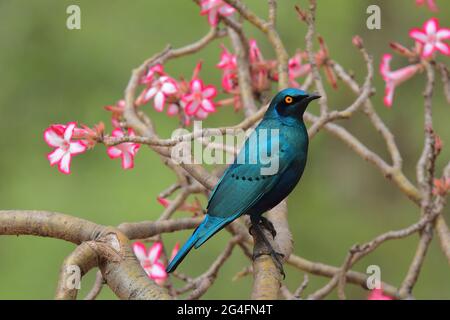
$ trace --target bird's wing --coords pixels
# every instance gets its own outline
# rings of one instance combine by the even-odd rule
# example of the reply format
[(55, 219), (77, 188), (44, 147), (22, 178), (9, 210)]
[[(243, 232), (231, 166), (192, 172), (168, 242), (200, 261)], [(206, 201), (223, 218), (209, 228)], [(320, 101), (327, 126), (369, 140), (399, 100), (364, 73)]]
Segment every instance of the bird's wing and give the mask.
[[(285, 153), (281, 157), (278, 146), (264, 161), (266, 164), (272, 161), (278, 161), (278, 168), (276, 174), (270, 175), (263, 175), (261, 172), (262, 165), (259, 158), (258, 163), (254, 164), (246, 162), (241, 164), (237, 161), (240, 157), (238, 156), (234, 163), (228, 168), (211, 194), (207, 207), (209, 215), (224, 218), (234, 216), (233, 220), (243, 214), (275, 186), (282, 172), (288, 168), (294, 159), (294, 153)], [(249, 137), (240, 153), (241, 156), (244, 151), (247, 156), (251, 154), (261, 155), (261, 150), (266, 154), (266, 150), (262, 150), (260, 144), (256, 146), (251, 144), (251, 137)], [(274, 143), (273, 139), (268, 138), (266, 148), (270, 151), (271, 144)], [(252, 134), (256, 134), (258, 127)]]

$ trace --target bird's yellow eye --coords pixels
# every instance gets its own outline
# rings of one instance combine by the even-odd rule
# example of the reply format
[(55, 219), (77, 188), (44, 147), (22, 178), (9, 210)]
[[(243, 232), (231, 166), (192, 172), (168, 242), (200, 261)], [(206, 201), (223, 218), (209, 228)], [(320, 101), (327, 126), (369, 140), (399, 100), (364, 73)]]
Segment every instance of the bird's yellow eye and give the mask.
[(291, 96), (287, 96), (285, 97), (285, 101), (287, 104), (291, 104), (293, 102), (293, 98)]

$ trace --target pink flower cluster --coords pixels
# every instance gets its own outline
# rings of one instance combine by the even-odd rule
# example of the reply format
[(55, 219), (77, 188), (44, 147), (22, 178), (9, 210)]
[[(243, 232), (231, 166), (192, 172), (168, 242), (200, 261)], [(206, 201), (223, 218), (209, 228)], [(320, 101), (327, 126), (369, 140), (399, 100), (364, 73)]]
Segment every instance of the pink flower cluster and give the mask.
[[(278, 81), (277, 61), (273, 60), (269, 60), (265, 59), (256, 41), (252, 38), (249, 42), (249, 58), (253, 92), (263, 92), (270, 89), (271, 85), (271, 81)], [(238, 75), (238, 67), (237, 58), (235, 54), (231, 52), (222, 44), (222, 50), (219, 61), (216, 67), (222, 70), (222, 88), (225, 93), (233, 94), (235, 109), (239, 109), (240, 105)], [(311, 64), (302, 62), (307, 58), (307, 52), (297, 51), (294, 56), (289, 59), (288, 68), (289, 80), (292, 87), (300, 87), (298, 80), (308, 75), (311, 71)], [(315, 59), (318, 66), (323, 68), (327, 79), (334, 89), (337, 87), (336, 82), (336, 77), (332, 69), (326, 61), (329, 59), (328, 50), (322, 38), (319, 38), (320, 48), (316, 54)]]
[[(53, 124), (44, 131), (44, 140), (53, 150), (47, 157), (51, 166), (57, 165), (60, 172), (67, 174), (71, 174), (71, 161), (73, 156), (83, 153), (89, 148), (93, 147), (99, 138), (103, 136), (104, 128), (103, 124), (96, 125), (93, 129), (84, 126), (80, 129), (75, 122), (70, 122), (64, 125), (62, 124)], [(141, 145), (134, 143), (123, 143), (116, 146), (108, 147), (107, 152), (111, 159), (122, 158), (122, 169), (129, 169), (133, 168), (134, 158)], [(125, 135), (121, 128), (116, 128), (112, 133), (112, 137), (122, 137)], [(134, 132), (129, 128), (128, 135), (133, 136)]]
[[(135, 255), (139, 261), (146, 274), (159, 285), (163, 285), (169, 274), (166, 273), (164, 264), (161, 260), (162, 250), (163, 252), (163, 246), (161, 242), (156, 242), (147, 250), (145, 245), (141, 242), (135, 242), (132, 246)], [(173, 249), (171, 255), (170, 260), (176, 255), (179, 250), (179, 244), (177, 243)]]
[[(216, 67), (222, 71), (221, 85), (223, 92), (233, 97), (217, 101), (216, 98), (218, 91), (214, 85), (206, 84), (199, 76), (202, 64), (198, 63), (190, 80), (176, 79), (166, 73), (162, 64), (151, 66), (140, 80), (145, 87), (135, 102), (136, 107), (151, 103), (156, 111), (163, 112), (166, 108), (168, 116), (178, 116), (182, 125), (189, 125), (192, 119), (204, 119), (216, 111), (218, 106), (232, 104), (236, 110), (241, 108), (241, 99), (239, 90), (238, 63), (237, 56), (222, 45), (222, 51)], [(384, 105), (392, 107), (396, 87), (422, 71), (425, 61), (435, 59), (437, 52), (450, 57), (450, 45), (446, 42), (450, 37), (450, 28), (440, 28), (438, 18), (431, 18), (425, 22), (422, 28), (412, 28), (408, 34), (415, 42), (415, 47), (411, 50), (397, 43), (392, 43), (391, 47), (400, 54), (408, 57), (414, 63), (393, 71), (390, 65), (393, 58), (391, 54), (384, 54), (381, 59), (380, 72), (385, 82)], [(59, 171), (69, 175), (72, 157), (84, 152), (104, 138), (104, 125), (100, 124), (91, 129), (85, 126), (79, 127), (72, 121), (65, 125), (61, 124), (52, 125), (44, 131), (44, 139), (53, 150), (47, 157), (51, 166), (58, 165)], [(251, 39), (248, 45), (248, 53), (252, 88), (255, 95), (271, 90), (272, 81), (278, 81), (277, 61), (265, 59), (256, 41)], [(219, 23), (220, 18), (232, 15), (236, 10), (222, 0), (201, 0), (201, 15), (207, 15), (209, 23), (214, 27)], [(300, 87), (299, 80), (311, 73), (311, 64), (302, 62), (308, 58), (306, 52), (298, 51), (289, 59), (288, 66), (289, 79), (291, 87)], [(130, 169), (134, 167), (134, 159), (140, 147), (138, 143), (124, 142), (107, 148), (107, 153), (111, 159), (121, 158), (122, 169)], [(112, 124), (114, 128), (111, 134), (112, 138), (134, 137), (135, 133), (131, 129), (127, 128), (123, 118), (125, 107), (125, 100), (120, 100), (114, 105), (104, 107), (112, 113)], [(324, 70), (326, 78), (333, 88), (337, 87), (336, 76), (329, 62), (329, 53), (324, 41), (319, 37), (320, 48), (314, 55), (316, 64)], [(434, 1), (416, 0), (418, 5), (427, 4), (432, 11), (437, 9)], [(356, 37), (352, 40), (356, 46), (360, 46), (360, 38)]]
[(217, 94), (217, 89), (212, 85), (205, 85), (203, 81), (198, 75), (201, 69), (201, 62), (195, 68), (193, 77), (189, 83), (184, 80), (178, 81), (166, 74), (162, 65), (157, 65), (149, 69), (147, 73), (141, 81), (146, 87), (136, 101), (136, 105), (142, 105), (147, 103), (152, 99), (154, 108), (158, 113), (163, 111), (166, 104), (168, 105), (167, 112), (169, 116), (179, 115), (182, 121), (185, 125), (189, 125), (192, 118), (200, 119), (204, 119), (211, 113), (216, 112), (216, 106), (214, 99)]
[[(431, 18), (425, 22), (422, 28), (414, 28), (410, 30), (409, 35), (416, 43), (416, 48), (412, 51), (397, 43), (392, 43), (391, 47), (399, 53), (410, 58), (418, 58), (426, 60), (435, 58), (435, 53), (439, 52), (450, 57), (450, 48), (449, 44), (443, 41), (450, 39), (450, 28), (439, 28), (439, 22), (437, 18)], [(393, 99), (395, 88), (402, 83), (408, 80), (424, 68), (422, 62), (414, 64), (393, 71), (391, 70), (390, 65), (392, 58), (392, 54), (384, 54), (381, 61), (380, 68), (380, 72), (386, 84), (384, 99), (384, 103), (387, 107), (391, 107), (393, 103)]]

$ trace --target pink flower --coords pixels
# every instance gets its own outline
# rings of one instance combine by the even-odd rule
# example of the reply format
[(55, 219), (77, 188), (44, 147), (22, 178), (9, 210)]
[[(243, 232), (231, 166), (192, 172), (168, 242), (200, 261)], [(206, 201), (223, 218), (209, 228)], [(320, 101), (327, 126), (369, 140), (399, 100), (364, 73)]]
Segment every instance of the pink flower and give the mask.
[(227, 93), (235, 89), (237, 85), (237, 73), (236, 75), (237, 67), (237, 62), (236, 55), (230, 53), (226, 47), (222, 45), (222, 51), (219, 63), (215, 66), (218, 68), (223, 70), (222, 82), (222, 86)]
[(431, 57), (434, 51), (439, 51), (445, 55), (450, 56), (450, 46), (442, 40), (450, 39), (450, 29), (446, 28), (439, 28), (439, 22), (437, 18), (431, 18), (425, 22), (422, 29), (415, 28), (411, 29), (409, 33), (410, 37), (418, 42), (423, 45), (422, 57), (427, 58)]
[(160, 64), (158, 64), (148, 69), (147, 74), (142, 78), (141, 82), (145, 84), (150, 84), (153, 82), (155, 74), (162, 75), (164, 75), (164, 70), (162, 65)]
[(289, 71), (289, 76), (293, 79), (307, 75), (310, 71), (312, 67), (308, 64), (302, 64), (302, 59), (301, 54), (302, 53), (298, 52), (290, 59), (289, 60), (289, 65), (288, 63)]
[(224, 16), (228, 16), (232, 15), (236, 10), (231, 6), (221, 0), (202, 0), (200, 4), (201, 8), (200, 15), (208, 15), (208, 21), (210, 25), (214, 27), (217, 26), (218, 22), (219, 15)]
[(217, 94), (216, 88), (212, 85), (204, 86), (202, 79), (194, 79), (190, 82), (189, 87), (190, 93), (185, 94), (182, 98), (182, 100), (185, 104), (184, 110), (187, 115), (192, 116), (194, 115), (202, 119), (208, 115), (208, 114), (216, 111), (213, 99)]
[(163, 248), (161, 242), (156, 242), (151, 246), (147, 252), (146, 248), (144, 244), (140, 242), (136, 242), (132, 245), (134, 253), (147, 275), (157, 283), (157, 284), (162, 285), (168, 276), (166, 272), (163, 264), (160, 260), (161, 255)]
[(228, 70), (223, 73), (222, 82), (221, 81), (223, 89), (227, 92), (230, 92), (236, 89), (238, 84), (237, 81), (238, 81), (237, 74), (232, 72), (229, 72)]
[(222, 51), (219, 62), (216, 66), (220, 69), (225, 70), (235, 70), (237, 67), (237, 62), (236, 55), (229, 52), (229, 51), (226, 47), (222, 45)]
[(250, 41), (249, 39), (249, 55), (250, 61), (251, 63), (255, 63), (263, 61), (264, 59), (260, 50), (255, 39), (251, 39)]
[(298, 87), (299, 86), (295, 79), (302, 77), (306, 75), (311, 71), (311, 67), (310, 64), (302, 64), (302, 59), (301, 54), (302, 53), (298, 52), (290, 59), (289, 60), (288, 65), (289, 73), (289, 77), (292, 85), (296, 87)]
[(178, 90), (177, 84), (175, 80), (169, 76), (163, 75), (157, 79), (152, 81), (151, 86), (146, 89), (141, 95), (138, 99), (139, 103), (147, 103), (150, 99), (154, 98), (154, 107), (156, 111), (161, 112), (163, 111), (166, 100), (167, 97), (175, 94)]
[(169, 105), (167, 110), (167, 114), (170, 116), (174, 116), (178, 114), (179, 112), (180, 107), (179, 106), (177, 103), (172, 103), (170, 104)]
[(117, 101), (116, 105), (112, 105), (104, 106), (105, 110), (110, 111), (112, 114), (111, 122), (114, 128), (120, 128), (120, 122), (122, 118), (123, 113), (125, 109), (125, 100), (121, 99), (122, 100)]
[(392, 58), (392, 54), (384, 54), (380, 66), (380, 72), (386, 84), (385, 94), (384, 99), (384, 104), (389, 107), (392, 106), (393, 100), (394, 91), (396, 86), (409, 79), (414, 75), (421, 69), (421, 64), (410, 65), (406, 67), (393, 71), (390, 70), (390, 62)]
[[(140, 147), (140, 144), (130, 142), (126, 142), (115, 146), (108, 147), (107, 152), (110, 158), (113, 159), (121, 157), (122, 159), (122, 169), (130, 169), (134, 167), (134, 158), (136, 154)], [(123, 131), (119, 128), (113, 129), (112, 136), (115, 137), (123, 137), (124, 135)], [(132, 129), (128, 129), (128, 136), (134, 136), (134, 132)]]
[(49, 146), (55, 148), (47, 157), (51, 166), (58, 164), (59, 171), (65, 174), (70, 174), (70, 165), (72, 156), (85, 152), (87, 148), (85, 144), (81, 141), (71, 141), (76, 127), (76, 122), (70, 122), (65, 125), (58, 124), (52, 125), (44, 131), (44, 139)]
[(268, 85), (268, 72), (267, 65), (264, 60), (264, 58), (257, 44), (256, 40), (252, 39), (249, 42), (249, 59), (251, 64), (252, 70), (252, 80), (256, 89), (260, 90), (264, 90)]
[(433, 193), (434, 195), (438, 195), (445, 196), (449, 191), (450, 193), (450, 178), (446, 177), (443, 177), (439, 179), (434, 178), (434, 184)]
[(370, 292), (367, 299), (370, 300), (394, 300), (394, 298), (383, 293), (382, 289), (374, 289), (370, 291)]
[[(194, 201), (194, 202), (190, 204), (186, 202), (183, 202), (178, 208), (179, 210), (189, 212), (196, 213), (202, 210), (201, 204), (198, 201)], [(171, 205), (172, 201), (164, 197), (157, 197), (157, 201), (164, 207), (166, 208)]]
[(420, 5), (424, 5), (426, 4), (431, 11), (438, 11), (437, 4), (436, 6), (435, 0), (416, 0), (416, 4), (420, 6)]

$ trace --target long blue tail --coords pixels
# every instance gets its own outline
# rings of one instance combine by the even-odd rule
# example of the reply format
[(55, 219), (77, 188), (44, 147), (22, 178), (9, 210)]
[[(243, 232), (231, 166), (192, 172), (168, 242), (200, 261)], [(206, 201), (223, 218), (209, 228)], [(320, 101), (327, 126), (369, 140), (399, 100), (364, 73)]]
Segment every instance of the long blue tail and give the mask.
[(197, 240), (197, 236), (200, 226), (199, 226), (183, 246), (178, 252), (174, 258), (171, 261), (166, 268), (166, 272), (169, 273), (175, 270), (192, 248)]
[(212, 236), (236, 218), (235, 216), (227, 217), (219, 217), (211, 216), (207, 214), (202, 222), (193, 233), (191, 236), (168, 265), (165, 271), (169, 273), (174, 271), (193, 247), (198, 248)]

